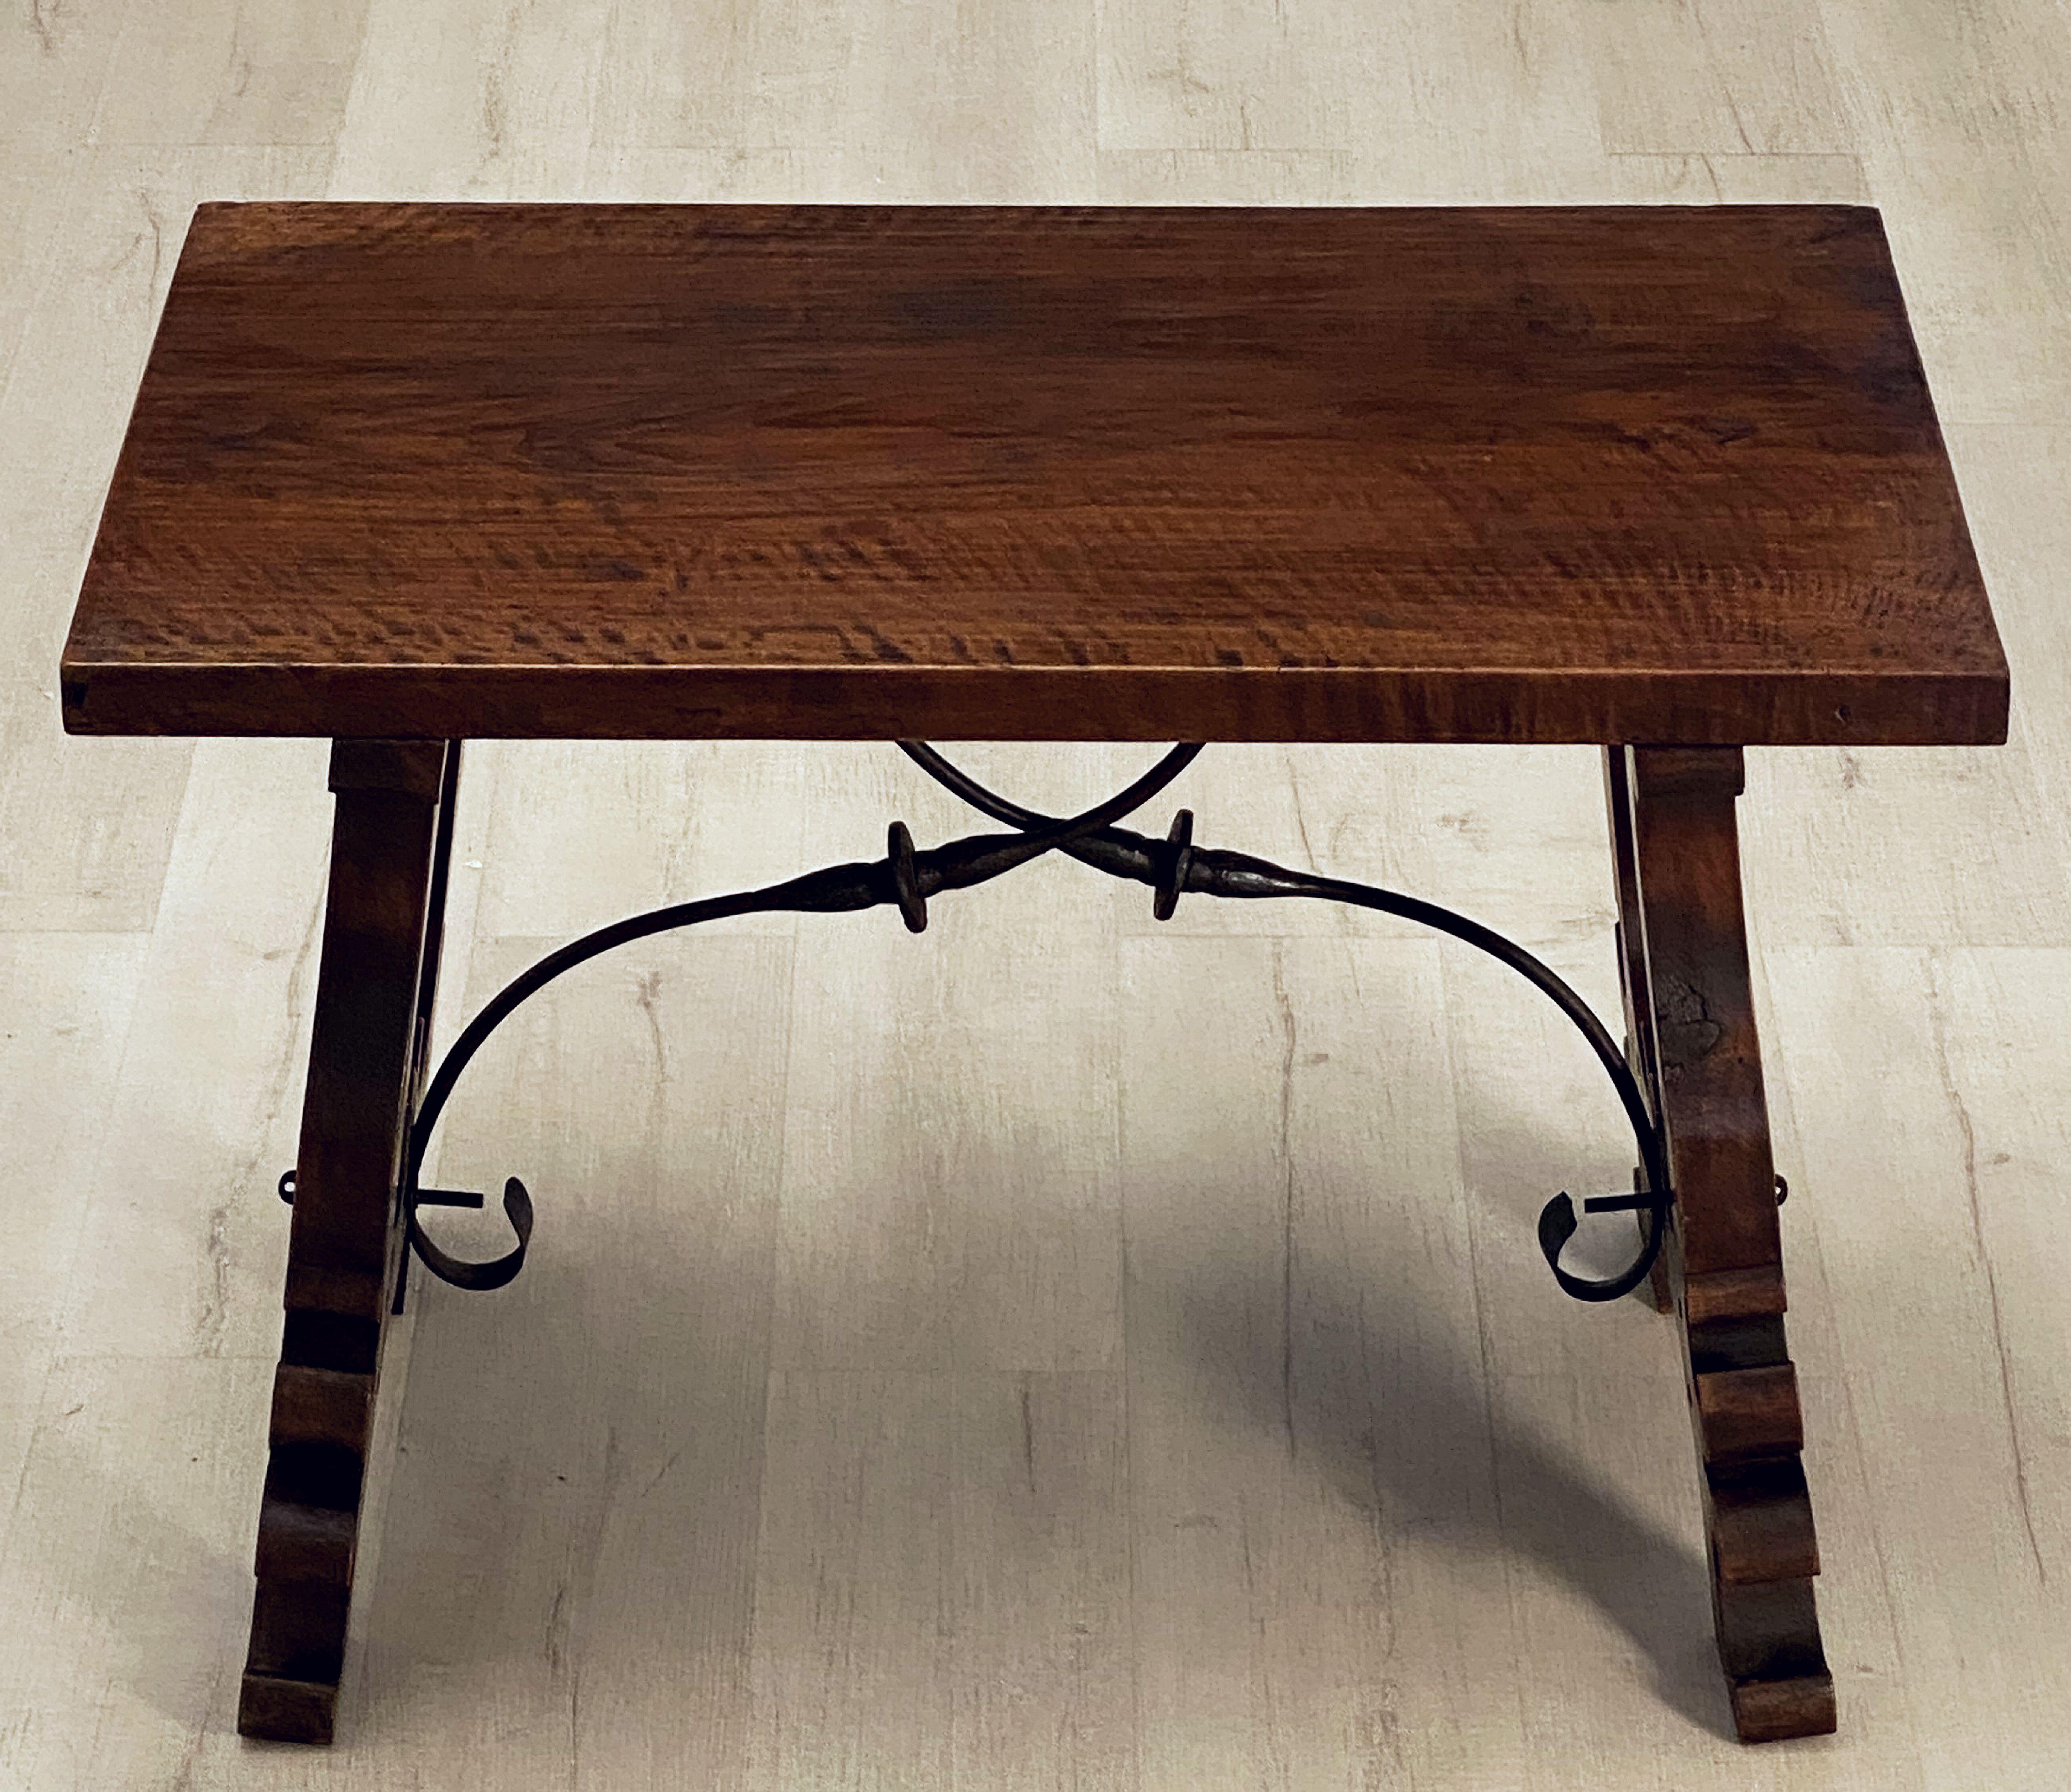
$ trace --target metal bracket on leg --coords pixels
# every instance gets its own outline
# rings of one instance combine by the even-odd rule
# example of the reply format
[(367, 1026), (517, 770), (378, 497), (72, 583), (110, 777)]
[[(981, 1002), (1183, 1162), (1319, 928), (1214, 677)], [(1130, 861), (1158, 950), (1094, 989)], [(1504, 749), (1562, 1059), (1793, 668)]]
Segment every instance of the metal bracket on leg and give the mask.
[[(441, 1206), (459, 1208), (482, 1209), (485, 1205), (485, 1196), (478, 1191), (429, 1188), (415, 1191), (415, 1204)], [(292, 1168), (282, 1173), (276, 1187), (282, 1202), (292, 1205), (295, 1195), (295, 1171)]]

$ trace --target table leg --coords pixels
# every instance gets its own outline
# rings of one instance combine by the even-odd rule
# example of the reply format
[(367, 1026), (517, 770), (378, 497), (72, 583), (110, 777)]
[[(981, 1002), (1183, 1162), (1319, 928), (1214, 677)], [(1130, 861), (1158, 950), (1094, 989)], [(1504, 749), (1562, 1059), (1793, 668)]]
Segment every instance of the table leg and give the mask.
[(256, 1592), (237, 1727), (246, 1736), (312, 1743), (330, 1741), (352, 1585), (363, 1485), (383, 1342), (406, 1253), (398, 1187), (411, 1104), (421, 1075), (458, 757), (457, 743), (340, 740), (334, 744), (330, 778), (336, 806), (314, 1024), (295, 1177), (281, 1357), (277, 1372), (256, 1560)]
[(1664, 1127), (1675, 1207), (1666, 1249), (1669, 1287), (1686, 1342), (1686, 1379), (1698, 1447), (1716, 1633), (1737, 1733), (1746, 1742), (1829, 1733), (1836, 1727), (1834, 1690), (1819, 1633), (1813, 1585), (1819, 1561), (1802, 1460), (1802, 1420), (1784, 1330), (1785, 1294), (1774, 1180), (1743, 919), (1735, 806), (1745, 781), (1740, 748), (1609, 748), (1607, 777), (1634, 1052)]

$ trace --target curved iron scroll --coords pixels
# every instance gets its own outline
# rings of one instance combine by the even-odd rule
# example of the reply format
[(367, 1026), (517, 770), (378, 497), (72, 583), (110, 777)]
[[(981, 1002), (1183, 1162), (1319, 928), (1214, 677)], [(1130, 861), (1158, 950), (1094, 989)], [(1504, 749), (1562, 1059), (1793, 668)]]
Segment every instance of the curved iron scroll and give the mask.
[(455, 1286), (479, 1290), (505, 1286), (522, 1268), (532, 1229), (532, 1204), (518, 1179), (506, 1182), (503, 1204), (518, 1240), (511, 1252), (484, 1264), (453, 1259), (425, 1236), (416, 1216), (420, 1204), (482, 1205), (482, 1197), (419, 1187), (418, 1179), (431, 1137), (461, 1073), (498, 1025), (528, 998), (560, 974), (613, 948), (650, 935), (727, 917), (761, 912), (836, 912), (892, 904), (914, 933), (925, 928), (927, 899), (941, 891), (974, 886), (1054, 850), (1112, 875), (1151, 886), (1157, 918), (1169, 919), (1183, 893), (1245, 899), (1299, 896), (1335, 900), (1396, 916), (1451, 935), (1509, 966), (1552, 1001), (1582, 1034), (1613, 1083), (1636, 1138), (1645, 1187), (1639, 1194), (1585, 1199), (1584, 1212), (1638, 1211), (1642, 1245), (1631, 1265), (1613, 1278), (1585, 1279), (1562, 1269), (1558, 1258), (1578, 1225), (1572, 1199), (1563, 1191), (1542, 1210), (1536, 1230), (1543, 1253), (1563, 1291), (1582, 1301), (1611, 1301), (1647, 1278), (1659, 1253), (1671, 1197), (1662, 1140), (1634, 1072), (1596, 1015), (1565, 982), (1531, 953), (1477, 922), (1431, 903), (1357, 883), (1298, 873), (1242, 853), (1195, 847), (1191, 811), (1179, 810), (1167, 840), (1156, 841), (1112, 825), (1167, 786), (1203, 749), (1200, 742), (1176, 744), (1150, 770), (1115, 796), (1073, 818), (1058, 818), (1024, 808), (990, 791), (922, 742), (899, 742), (900, 748), (945, 788), (1016, 833), (969, 836), (933, 849), (917, 850), (903, 822), (891, 823), (885, 859), (837, 865), (764, 888), (676, 904), (614, 923), (561, 947), (507, 985), (468, 1024), (437, 1068), (412, 1122), (401, 1183), (411, 1246), (429, 1271)]

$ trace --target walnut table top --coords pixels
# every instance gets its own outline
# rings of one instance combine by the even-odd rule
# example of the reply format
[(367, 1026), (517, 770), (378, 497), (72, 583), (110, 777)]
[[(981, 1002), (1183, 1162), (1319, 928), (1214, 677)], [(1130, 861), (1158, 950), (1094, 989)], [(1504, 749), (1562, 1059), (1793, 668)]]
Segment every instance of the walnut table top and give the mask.
[(179, 260), (63, 658), (64, 715), (73, 732), (417, 736), (1138, 739), (1771, 743), (1988, 742), (2004, 738), (2008, 675), (1877, 213), (1867, 207), (1250, 208), (282, 203), (203, 206)]

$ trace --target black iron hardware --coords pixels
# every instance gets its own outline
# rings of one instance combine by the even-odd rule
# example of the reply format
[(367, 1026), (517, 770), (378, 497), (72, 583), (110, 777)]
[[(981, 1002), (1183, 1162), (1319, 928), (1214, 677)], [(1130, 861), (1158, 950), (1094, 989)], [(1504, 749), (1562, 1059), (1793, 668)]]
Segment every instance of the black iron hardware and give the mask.
[[(1631, 1270), (1606, 1284), (1577, 1277), (1560, 1268), (1559, 1256), (1580, 1226), (1571, 1197), (1564, 1190), (1541, 1211), (1536, 1232), (1542, 1252), (1560, 1287), (1576, 1298), (1591, 1301), (1610, 1298), (1637, 1286), (1638, 1276)], [(1644, 1214), (1642, 1251), (1634, 1268), (1650, 1272), (1659, 1248), (1659, 1231), (1663, 1204), (1648, 1193), (1585, 1198), (1581, 1208), (1585, 1214), (1634, 1210)], [(1609, 1295), (1594, 1291), (1607, 1285), (1614, 1290)]]
[(1180, 894), (1187, 888), (1194, 855), (1191, 843), (1193, 818), (1191, 810), (1183, 809), (1177, 811), (1167, 839), (1171, 850), (1164, 868), (1157, 882), (1154, 898), (1153, 917), (1163, 922), (1173, 917)]
[(925, 931), (926, 925), (925, 897), (921, 888), (913, 844), (909, 831), (903, 822), (894, 820), (888, 829), (888, 857), (895, 897), (907, 929), (916, 934)]
[[(416, 1204), (479, 1209), (485, 1206), (484, 1196), (478, 1191), (449, 1190), (437, 1188), (420, 1188), (414, 1191)], [(280, 1197), (285, 1203), (292, 1205), (296, 1195), (297, 1171), (292, 1168), (282, 1173), (277, 1187)]]
[[(484, 1205), (482, 1195), (418, 1188), (416, 1179), (439, 1117), (462, 1071), (498, 1024), (546, 983), (590, 958), (643, 937), (724, 917), (758, 912), (838, 912), (895, 905), (911, 932), (924, 930), (929, 896), (978, 884), (1055, 850), (1109, 875), (1150, 886), (1155, 918), (1170, 920), (1183, 893), (1241, 899), (1301, 897), (1338, 901), (1405, 918), (1450, 935), (1503, 962), (1548, 996), (1581, 1033), (1612, 1082), (1638, 1145), (1642, 1188), (1636, 1194), (1585, 1199), (1583, 1212), (1635, 1211), (1642, 1215), (1642, 1245), (1632, 1265), (1616, 1277), (1591, 1280), (1564, 1271), (1558, 1258), (1578, 1225), (1571, 1198), (1562, 1191), (1540, 1213), (1538, 1240), (1559, 1286), (1578, 1300), (1603, 1302), (1626, 1294), (1647, 1277), (1659, 1252), (1671, 1197), (1660, 1135), (1635, 1073), (1600, 1020), (1569, 985), (1528, 951), (1476, 922), (1433, 904), (1364, 884), (1296, 872), (1241, 853), (1195, 847), (1191, 811), (1178, 810), (1166, 840), (1156, 841), (1113, 825), (1167, 786), (1203, 749), (1200, 743), (1180, 743), (1123, 791), (1075, 817), (1059, 818), (1022, 807), (986, 789), (923, 742), (899, 742), (900, 748), (935, 780), (981, 812), (1017, 830), (1013, 834), (978, 834), (918, 851), (903, 822), (891, 822), (884, 860), (839, 864), (764, 888), (676, 904), (612, 924), (559, 949), (508, 984), (467, 1024), (433, 1076), (412, 1125), (401, 1184), (412, 1248), (432, 1273), (461, 1288), (486, 1289), (506, 1285), (522, 1267), (533, 1228), (533, 1208), (519, 1179), (507, 1180), (502, 1204), (518, 1241), (511, 1252), (485, 1263), (467, 1263), (449, 1256), (424, 1236), (416, 1216), (420, 1205)], [(282, 1179), (283, 1199), (291, 1199), (293, 1171)]]

